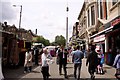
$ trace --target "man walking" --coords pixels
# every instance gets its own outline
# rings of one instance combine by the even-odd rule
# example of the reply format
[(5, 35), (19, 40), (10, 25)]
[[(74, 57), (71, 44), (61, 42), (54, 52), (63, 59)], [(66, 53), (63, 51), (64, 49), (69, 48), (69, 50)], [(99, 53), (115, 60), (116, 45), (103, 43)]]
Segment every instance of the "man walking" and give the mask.
[(66, 64), (67, 66), (67, 57), (68, 53), (67, 49), (64, 49), (62, 45), (60, 49), (58, 52), (57, 56), (59, 59), (58, 63), (59, 61), (59, 74), (62, 75), (62, 68), (63, 66), (64, 73), (64, 77), (67, 78), (68, 78), (67, 75)]
[(35, 64), (36, 65), (38, 66), (39, 65), (38, 62), (39, 50), (36, 46), (35, 48), (34, 52)]
[(94, 75), (95, 69), (96, 69), (98, 64), (98, 60), (97, 53), (95, 51), (95, 47), (96, 46), (93, 45), (89, 46), (90, 50), (90, 52), (87, 58), (86, 65), (87, 66), (89, 62), (88, 71), (91, 76), (91, 79), (94, 80), (95, 76)]
[[(77, 46), (77, 50), (73, 51), (72, 54), (72, 61), (74, 64), (74, 75), (75, 79), (79, 80), (80, 78), (80, 73), (82, 64), (82, 60), (84, 56), (83, 52), (79, 50), (80, 48), (80, 46)], [(76, 74), (77, 72), (76, 72), (78, 69), (78, 77)]]

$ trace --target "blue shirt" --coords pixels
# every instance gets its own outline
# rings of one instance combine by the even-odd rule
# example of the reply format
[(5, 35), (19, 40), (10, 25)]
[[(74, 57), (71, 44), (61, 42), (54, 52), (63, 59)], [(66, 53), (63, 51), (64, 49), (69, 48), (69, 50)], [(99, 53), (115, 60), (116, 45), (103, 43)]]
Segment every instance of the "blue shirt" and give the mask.
[(84, 55), (82, 51), (78, 50), (74, 51), (73, 50), (72, 55), (74, 64), (82, 63), (82, 60), (80, 59), (83, 59)]

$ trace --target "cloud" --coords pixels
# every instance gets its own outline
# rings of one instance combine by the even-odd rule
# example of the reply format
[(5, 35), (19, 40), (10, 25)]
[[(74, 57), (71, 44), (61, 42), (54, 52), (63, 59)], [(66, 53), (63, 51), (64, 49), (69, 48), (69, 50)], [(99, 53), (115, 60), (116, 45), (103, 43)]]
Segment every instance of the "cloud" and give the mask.
[(68, 1), (69, 11), (69, 15), (68, 13), (69, 18), (68, 22), (69, 34), (67, 35), (71, 36), (72, 34), (72, 30), (73, 26), (77, 19), (78, 15), (80, 11), (80, 6), (82, 6), (80, 2), (84, 1), (82, 0), (2, 0), (2, 7), (3, 10), (1, 11), (0, 16), (1, 16), (3, 20), (7, 20), (7, 21), (12, 23), (10, 24), (16, 24), (14, 25), (18, 26), (20, 14), (19, 13), (19, 9), (21, 8), (13, 8), (12, 4), (21, 5), (22, 5), (22, 14), (21, 27), (27, 29), (25, 30), (31, 29), (35, 34), (35, 29), (38, 29), (38, 35), (41, 35), (47, 39), (51, 40), (49, 41), (54, 41), (55, 36), (60, 35), (66, 36), (66, 7), (67, 1)]
[(2, 9), (0, 13), (0, 17), (2, 18), (2, 21), (0, 21), (1, 22), (8, 20), (8, 21), (12, 20), (16, 18), (16, 15), (13, 9), (11, 8), (12, 6), (10, 2), (1, 2), (0, 7), (1, 5), (1, 9)]

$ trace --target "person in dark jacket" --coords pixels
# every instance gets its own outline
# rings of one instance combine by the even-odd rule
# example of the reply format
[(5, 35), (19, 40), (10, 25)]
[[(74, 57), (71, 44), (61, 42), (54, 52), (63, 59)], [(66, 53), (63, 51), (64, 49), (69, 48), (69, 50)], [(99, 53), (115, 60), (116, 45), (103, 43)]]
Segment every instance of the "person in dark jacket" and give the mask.
[(64, 73), (64, 77), (67, 78), (68, 78), (67, 75), (66, 64), (67, 66), (67, 57), (68, 53), (67, 49), (64, 49), (62, 45), (61, 48), (58, 52), (58, 55), (57, 55), (59, 58), (59, 73), (61, 76), (62, 72), (62, 68), (63, 66)]
[(35, 61), (35, 65), (39, 66), (37, 65), (39, 65), (38, 60), (39, 53), (39, 49), (36, 47), (34, 51)]
[(95, 76), (94, 75), (95, 69), (96, 69), (98, 64), (98, 60), (97, 53), (95, 51), (95, 47), (96, 46), (92, 45), (90, 47), (90, 53), (89, 53), (87, 58), (86, 65), (87, 66), (89, 62), (88, 71), (91, 76), (91, 79), (94, 80)]

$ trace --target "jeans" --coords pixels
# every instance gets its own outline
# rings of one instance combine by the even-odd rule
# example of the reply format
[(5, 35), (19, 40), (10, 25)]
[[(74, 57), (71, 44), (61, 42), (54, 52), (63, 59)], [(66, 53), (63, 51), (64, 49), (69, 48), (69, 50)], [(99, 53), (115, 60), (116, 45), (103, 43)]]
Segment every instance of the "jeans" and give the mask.
[[(78, 79), (79, 80), (80, 78), (81, 65), (81, 63), (76, 63), (78, 64), (74, 64), (74, 77)], [(78, 77), (76, 74), (78, 70)]]

